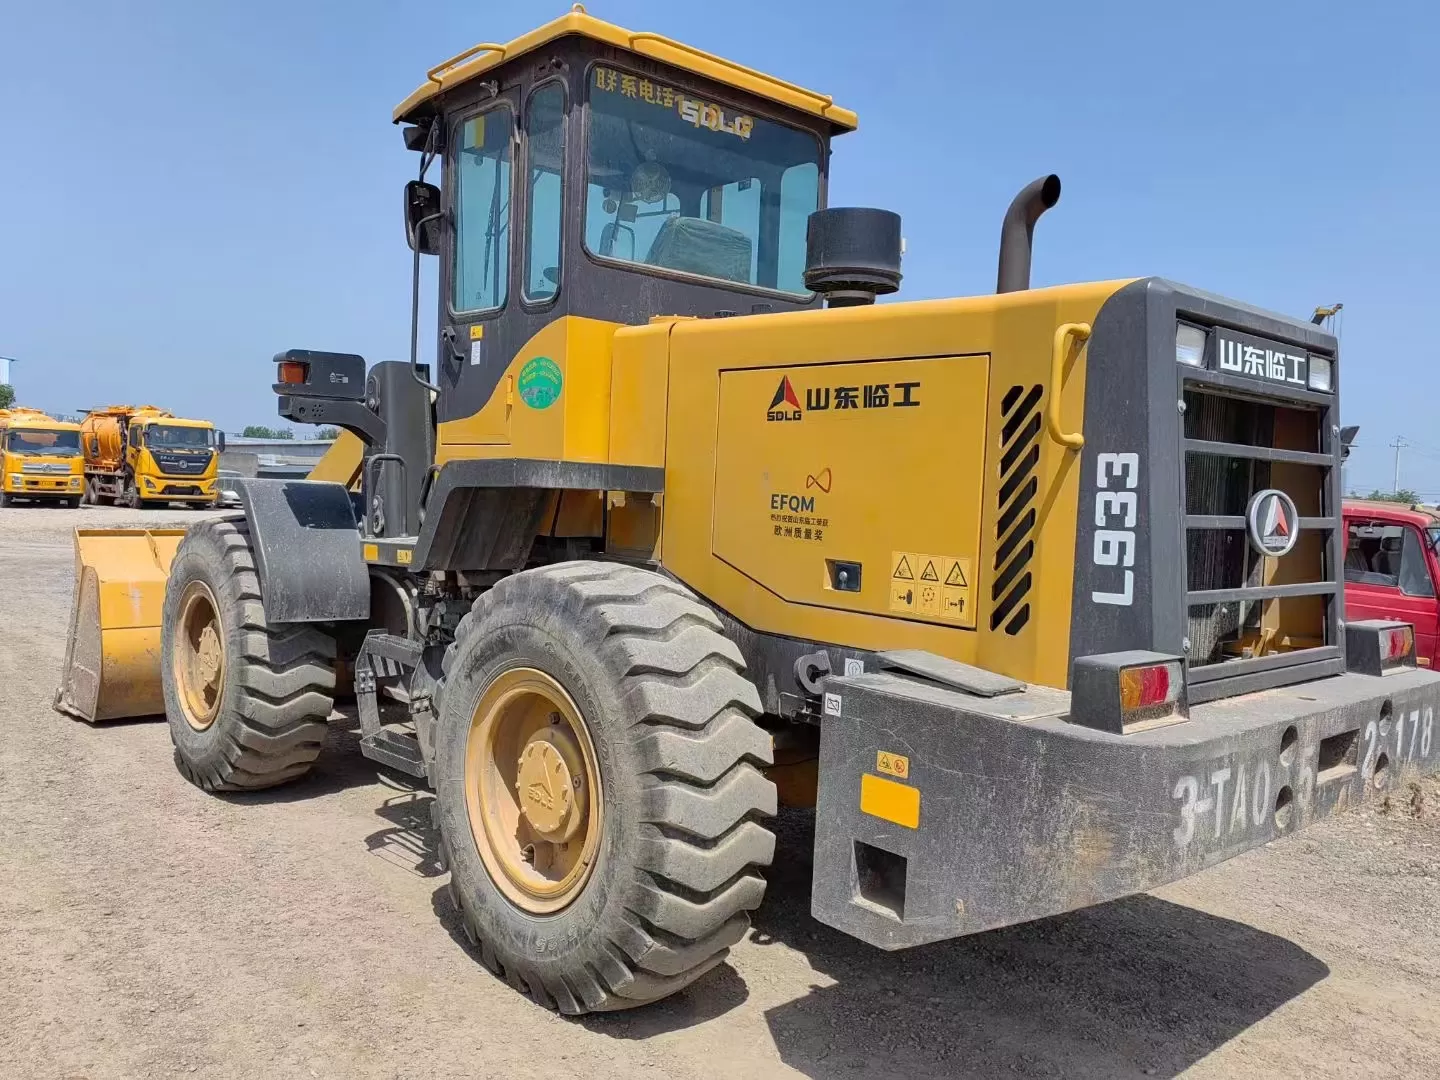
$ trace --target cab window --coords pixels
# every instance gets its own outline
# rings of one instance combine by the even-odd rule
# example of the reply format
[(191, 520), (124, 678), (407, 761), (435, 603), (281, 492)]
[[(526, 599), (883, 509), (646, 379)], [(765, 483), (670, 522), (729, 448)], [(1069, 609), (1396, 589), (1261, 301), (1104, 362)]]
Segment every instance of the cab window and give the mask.
[(80, 452), (79, 431), (30, 429), (28, 430), (11, 430), (5, 439), (4, 448), (12, 452), (23, 454), (66, 456), (77, 456)]
[(1396, 588), (1406, 595), (1418, 597), (1433, 597), (1435, 592), (1420, 535), (1416, 529), (1406, 526), (1376, 522), (1353, 522), (1348, 526), (1345, 565), (1345, 580), (1350, 583)]
[(621, 69), (597, 64), (589, 77), (587, 186), (584, 231), (585, 245), (593, 255), (656, 270), (804, 296), (809, 294), (802, 281), (806, 221), (819, 206), (820, 142), (814, 135)]
[(454, 172), (454, 210), (456, 237), (452, 282), (452, 307), (459, 312), (480, 312), (504, 307), (508, 293), (513, 111), (503, 103), (462, 121), (458, 135)]
[(564, 149), (564, 89), (558, 82), (540, 87), (531, 94), (526, 105), (526, 177), (528, 208), (525, 249), (525, 299), (533, 301), (546, 301), (558, 293), (560, 283), (563, 194), (562, 189)]

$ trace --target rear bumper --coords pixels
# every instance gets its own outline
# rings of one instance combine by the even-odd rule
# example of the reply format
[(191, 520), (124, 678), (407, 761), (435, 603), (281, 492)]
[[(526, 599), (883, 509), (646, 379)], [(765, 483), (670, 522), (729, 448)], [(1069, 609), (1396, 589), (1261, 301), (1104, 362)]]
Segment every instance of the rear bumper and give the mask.
[(889, 673), (830, 679), (826, 688), (839, 699), (840, 716), (826, 714), (822, 726), (812, 909), (816, 918), (881, 948), (896, 949), (1033, 919), (1140, 892), (1189, 875), (1440, 769), (1440, 674), (1410, 669), (1379, 677), (1351, 674), (1196, 706), (1187, 721), (1123, 736), (1066, 723), (1067, 695), (1039, 688), (988, 700)]

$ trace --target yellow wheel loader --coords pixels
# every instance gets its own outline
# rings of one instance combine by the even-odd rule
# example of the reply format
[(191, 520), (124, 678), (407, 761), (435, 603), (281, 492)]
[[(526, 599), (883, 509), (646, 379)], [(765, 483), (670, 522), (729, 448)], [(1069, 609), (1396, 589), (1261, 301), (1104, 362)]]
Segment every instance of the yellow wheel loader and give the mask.
[[(1023, 189), (1003, 219), (996, 295), (874, 304), (900, 286), (901, 223), (891, 212), (826, 207), (830, 141), (857, 123), (829, 98), (660, 36), (610, 26), (577, 9), (511, 43), (478, 45), (435, 67), (394, 115), (420, 166), (403, 199), (414, 277), (411, 361), (367, 364), (360, 356), (294, 349), (276, 356), (280, 416), (343, 428), (358, 440), (327, 481), (240, 480), (244, 514), (195, 525), (170, 554), (167, 537), (127, 538), (151, 614), (146, 632), (181, 772), (204, 790), (250, 790), (300, 778), (322, 749), (340, 663), (352, 663), (363, 754), (430, 787), (453, 899), (483, 964), (538, 1001), (569, 1014), (636, 1006), (676, 992), (721, 962), (762, 898), (778, 802), (816, 806), (812, 914), (882, 950), (908, 947), (1092, 905), (1188, 875), (1440, 767), (1440, 676), (1416, 668), (1411, 627), (1343, 620), (1337, 341), (1317, 327), (1154, 277), (1028, 289), (1032, 230), (1061, 192), (1053, 175)], [(97, 644), (100, 699), (129, 627), (113, 605), (111, 570), (83, 552), (77, 629)], [(419, 266), (439, 258), (439, 344), (431, 365), (417, 358)]]

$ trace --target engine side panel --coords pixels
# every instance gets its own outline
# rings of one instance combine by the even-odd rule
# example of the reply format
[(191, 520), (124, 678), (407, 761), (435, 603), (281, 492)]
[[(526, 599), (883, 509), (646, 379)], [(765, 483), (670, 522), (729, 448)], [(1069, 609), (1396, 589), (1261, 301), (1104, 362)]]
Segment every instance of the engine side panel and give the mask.
[[(1082, 348), (1067, 359), (1061, 388), (1050, 387), (1052, 339), (1060, 323), (1088, 323), (1123, 282), (1104, 282), (981, 297), (678, 323), (671, 328), (663, 525), (664, 567), (740, 623), (758, 632), (861, 650), (921, 649), (1031, 682), (1063, 687), (1067, 681), (1080, 455), (1045, 436), (1044, 416), (1052, 393), (1058, 393), (1063, 428), (1083, 432), (1086, 355)], [(860, 563), (860, 589), (853, 592), (835, 588), (837, 563)], [(855, 410), (836, 408), (841, 387), (855, 390)], [(967, 583), (946, 609), (946, 580), (958, 591), (957, 569)], [(912, 406), (898, 406), (909, 381)], [(771, 507), (775, 495), (787, 495), (784, 509)], [(921, 580), (931, 561), (936, 582)]]

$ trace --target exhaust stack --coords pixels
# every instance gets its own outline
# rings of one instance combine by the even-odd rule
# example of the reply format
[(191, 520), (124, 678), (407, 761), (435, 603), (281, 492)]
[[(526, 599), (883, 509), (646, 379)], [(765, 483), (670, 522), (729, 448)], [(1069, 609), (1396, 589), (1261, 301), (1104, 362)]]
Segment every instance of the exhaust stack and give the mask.
[(1002, 225), (997, 278), (997, 294), (1027, 290), (1030, 286), (1031, 258), (1034, 226), (1042, 214), (1057, 203), (1061, 192), (1061, 182), (1057, 175), (1051, 174), (1036, 180), (1022, 189), (1009, 206)]

